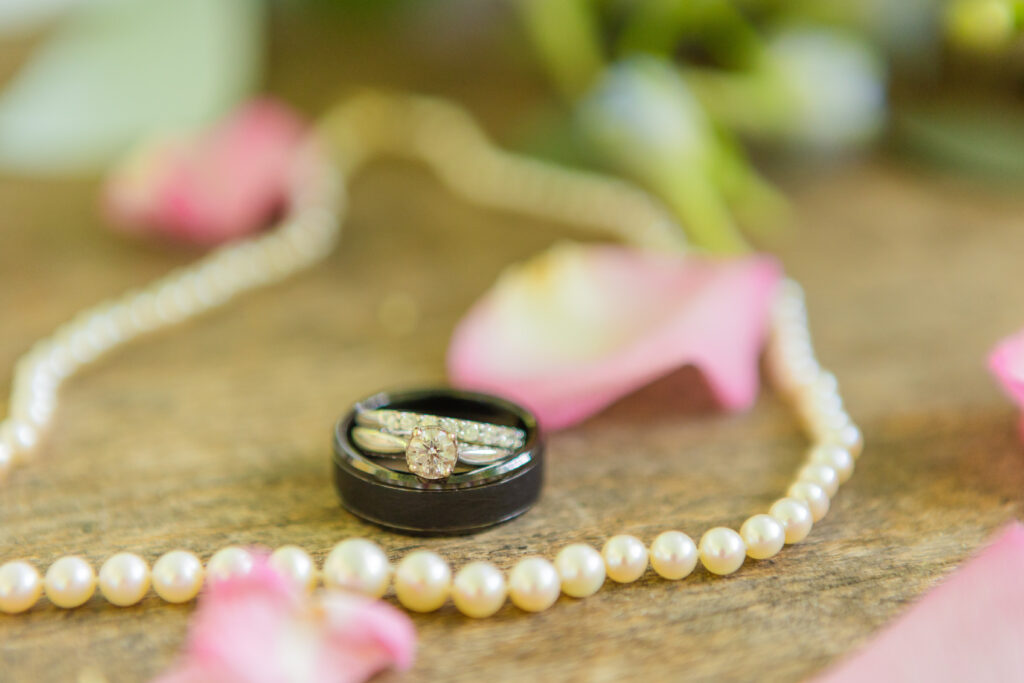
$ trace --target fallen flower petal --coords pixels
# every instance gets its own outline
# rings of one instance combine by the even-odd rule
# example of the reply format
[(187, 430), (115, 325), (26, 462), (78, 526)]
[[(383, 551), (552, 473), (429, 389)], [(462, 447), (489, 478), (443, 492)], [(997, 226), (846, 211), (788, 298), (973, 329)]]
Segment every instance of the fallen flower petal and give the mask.
[(284, 202), (289, 176), (305, 128), (299, 117), (283, 106), (267, 99), (248, 104), (215, 128), (195, 138), (167, 138), (151, 141), (136, 149), (109, 177), (105, 197), (107, 212), (114, 223), (129, 231), (148, 232), (183, 241), (209, 245), (233, 239), (260, 229)]
[(1019, 580), (1024, 572), (1024, 525), (1014, 522), (1001, 532), (993, 543), (967, 563), (859, 652), (819, 679), (817, 683), (850, 683), (864, 681), (927, 681), (934, 683), (973, 681), (1019, 681), (1024, 679), (1024, 584)]
[(643, 251), (623, 247), (562, 244), (524, 264), (508, 269), (488, 294), (459, 322), (448, 351), (449, 378), (457, 386), (505, 395), (532, 409), (545, 428), (557, 429), (579, 422), (628, 394), (687, 364), (698, 366), (721, 406), (732, 411), (749, 407), (757, 395), (759, 353), (766, 331), (768, 307), (781, 274), (778, 264), (766, 256), (720, 259)]
[(258, 558), (251, 573), (210, 583), (193, 619), (184, 658), (170, 671), (157, 678), (153, 683), (356, 683), (388, 668), (407, 669), (412, 663), (416, 640), (414, 628), (408, 616), (384, 602), (344, 592), (326, 591), (307, 597), (268, 565), (265, 558)]
[(1001, 384), (1004, 390), (1022, 411), (1020, 423), (1020, 435), (1024, 441), (1024, 329), (1002, 340), (992, 351), (989, 356), (989, 365), (990, 369)]
[(1024, 329), (1003, 340), (991, 351), (989, 358), (989, 367), (999, 381), (1006, 392), (1018, 405), (1024, 408)]

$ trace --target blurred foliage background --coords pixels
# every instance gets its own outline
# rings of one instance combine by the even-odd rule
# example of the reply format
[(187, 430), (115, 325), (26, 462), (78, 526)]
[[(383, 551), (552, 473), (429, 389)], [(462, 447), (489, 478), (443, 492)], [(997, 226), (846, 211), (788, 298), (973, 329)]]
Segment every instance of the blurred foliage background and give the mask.
[(575, 166), (601, 169), (631, 178), (653, 192), (675, 213), (693, 245), (721, 253), (766, 245), (787, 222), (787, 201), (771, 180), (772, 169), (785, 164), (835, 164), (879, 148), (931, 166), (972, 175), (1015, 191), (1024, 175), (1024, 0), (305, 0), (243, 0), (159, 2), (155, 0), (0, 0), (0, 39), (24, 47), (17, 58), (0, 60), (0, 165), (8, 172), (38, 174), (95, 173), (140, 138), (208, 123), (263, 87), (269, 48), (267, 17), (313, 13), (325, 31), (351, 36), (353, 30), (400, 37), (413, 54), (439, 51), (469, 59), (485, 50), (493, 63), (509, 61), (536, 71), (548, 88), (523, 119), (520, 146), (530, 153)]

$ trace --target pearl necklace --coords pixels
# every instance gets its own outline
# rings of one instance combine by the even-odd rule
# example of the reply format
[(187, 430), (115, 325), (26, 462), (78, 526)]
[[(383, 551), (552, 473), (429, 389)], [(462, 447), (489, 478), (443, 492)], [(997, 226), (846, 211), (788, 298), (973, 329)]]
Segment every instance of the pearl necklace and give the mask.
[[(272, 232), (223, 247), (147, 286), (87, 310), (32, 347), (16, 364), (8, 417), (0, 425), (0, 478), (35, 454), (53, 419), (60, 385), (98, 357), (145, 334), (222, 306), (240, 293), (277, 282), (324, 258), (334, 246), (346, 205), (343, 180), (374, 155), (389, 153), (418, 159), (430, 165), (454, 192), (481, 204), (589, 226), (644, 246), (679, 248), (681, 232), (664, 210), (644, 193), (623, 182), (593, 174), (567, 170), (504, 152), (492, 145), (463, 110), (429, 99), (365, 93), (351, 99), (327, 116), (316, 137), (329, 142), (341, 164), (332, 164), (318, 144), (310, 143), (295, 164), (290, 185), (288, 214)], [(766, 358), (771, 382), (797, 412), (812, 445), (786, 496), (744, 522), (738, 531), (720, 526), (704, 532), (697, 544), (681, 530), (664, 531), (648, 546), (632, 535), (615, 535), (599, 551), (586, 544), (567, 545), (552, 561), (534, 556), (519, 561), (507, 576), (488, 562), (471, 562), (453, 576), (446, 560), (423, 549), (408, 554), (393, 568), (382, 548), (367, 539), (351, 538), (332, 548), (319, 572), (309, 553), (293, 545), (277, 548), (268, 561), (298, 586), (311, 590), (321, 577), (325, 585), (381, 598), (392, 583), (399, 603), (418, 613), (436, 610), (450, 597), (461, 612), (472, 617), (489, 617), (508, 600), (529, 613), (548, 609), (562, 593), (578, 599), (595, 594), (608, 578), (620, 583), (636, 581), (650, 565), (663, 579), (678, 580), (690, 575), (699, 561), (711, 574), (733, 574), (748, 557), (756, 561), (774, 556), (786, 545), (800, 542), (826, 513), (840, 485), (850, 477), (862, 449), (861, 433), (844, 409), (835, 377), (820, 366), (813, 352), (802, 291), (794, 281), (785, 280), (773, 304)], [(247, 572), (254, 560), (249, 550), (229, 546), (214, 553), (205, 566), (191, 551), (173, 550), (160, 557), (150, 569), (143, 557), (121, 552), (104, 561), (98, 575), (84, 558), (66, 555), (50, 565), (43, 578), (31, 563), (16, 559), (0, 566), (0, 612), (14, 614), (29, 610), (44, 593), (57, 607), (72, 608), (85, 604), (98, 589), (112, 605), (136, 604), (151, 588), (168, 603), (192, 601), (205, 581)]]

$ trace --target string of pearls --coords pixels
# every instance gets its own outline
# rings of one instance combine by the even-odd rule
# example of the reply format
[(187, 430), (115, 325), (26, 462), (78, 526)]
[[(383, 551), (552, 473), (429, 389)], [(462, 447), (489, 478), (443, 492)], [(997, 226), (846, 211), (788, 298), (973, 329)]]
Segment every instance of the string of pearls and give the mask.
[[(800, 543), (827, 512), (840, 485), (849, 479), (862, 449), (862, 435), (844, 408), (835, 377), (820, 366), (813, 352), (802, 291), (794, 281), (783, 282), (773, 308), (766, 356), (771, 381), (799, 415), (812, 444), (785, 497), (745, 521), (738, 531), (722, 526), (705, 531), (697, 543), (683, 531), (665, 530), (647, 547), (641, 539), (626, 534), (610, 537), (600, 551), (581, 543), (565, 546), (552, 561), (534, 556), (520, 560), (507, 575), (489, 562), (471, 562), (453, 576), (449, 564), (433, 551), (415, 550), (393, 565), (384, 551), (368, 539), (345, 539), (329, 553), (320, 571), (307, 551), (293, 545), (277, 548), (268, 561), (298, 586), (310, 590), (318, 583), (381, 598), (392, 585), (398, 601), (412, 611), (431, 612), (450, 599), (467, 616), (480, 618), (495, 614), (507, 600), (526, 612), (544, 611), (563, 594), (580, 599), (597, 593), (608, 578), (617, 583), (636, 582), (650, 567), (665, 580), (679, 580), (691, 574), (699, 562), (712, 574), (733, 574), (745, 561), (771, 558), (787, 544)], [(274, 232), (216, 250), (192, 266), (173, 273), (143, 289), (88, 310), (33, 347), (16, 365), (8, 418), (0, 424), (0, 477), (33, 454), (53, 419), (59, 386), (82, 366), (141, 335), (219, 306), (246, 290), (276, 282), (326, 256), (337, 239), (339, 219), (345, 204), (336, 170), (312, 145), (296, 165), (288, 215)], [(642, 244), (668, 244), (671, 224), (660, 208), (639, 191), (617, 181), (551, 167), (495, 149), (461, 110), (430, 100), (369, 94), (358, 97), (328, 117), (320, 132), (345, 156), (348, 172), (378, 152), (398, 152), (427, 161), (457, 192), (486, 205), (523, 209), (538, 215), (585, 223), (616, 232), (639, 225)], [(246, 573), (255, 563), (251, 550), (232, 546), (216, 552), (204, 566), (195, 554), (181, 549), (165, 553), (150, 567), (141, 556), (124, 552), (108, 557), (97, 574), (87, 560), (77, 556), (60, 557), (41, 575), (31, 563), (20, 559), (0, 565), (0, 612), (15, 614), (31, 609), (44, 593), (55, 606), (72, 609), (86, 603), (98, 589), (112, 605), (135, 605), (152, 589), (163, 601), (179, 603), (195, 599), (204, 582)]]
[[(788, 280), (783, 287), (774, 310), (768, 356), (772, 379), (796, 409), (814, 443), (786, 495), (771, 505), (767, 514), (754, 514), (737, 530), (719, 526), (703, 533), (698, 544), (680, 530), (667, 530), (656, 537), (649, 547), (632, 535), (616, 535), (607, 540), (600, 552), (587, 544), (569, 544), (551, 561), (537, 556), (520, 560), (507, 576), (489, 562), (471, 562), (453, 576), (449, 564), (433, 551), (412, 551), (393, 567), (383, 549), (367, 539), (353, 538), (338, 544), (328, 555), (320, 572), (309, 553), (295, 545), (279, 548), (270, 555), (269, 563), (302, 589), (311, 590), (322, 577), (324, 585), (376, 597), (384, 596), (392, 583), (397, 600), (410, 611), (429, 612), (438, 609), (450, 598), (465, 615), (480, 618), (495, 614), (509, 598), (518, 608), (531, 612), (545, 611), (562, 593), (578, 599), (595, 594), (608, 578), (621, 584), (636, 581), (651, 567), (663, 578), (676, 581), (691, 574), (699, 562), (711, 573), (724, 575), (736, 572), (748, 557), (757, 561), (775, 556), (786, 544), (800, 543), (825, 515), (840, 485), (850, 478), (862, 445), (860, 432), (844, 411), (835, 378), (816, 363), (810, 343), (800, 287)], [(64, 556), (51, 565), (43, 578), (28, 561), (13, 561), (0, 566), (0, 611), (17, 614), (34, 606), (44, 592), (53, 604), (65, 608), (79, 607), (90, 599), (97, 588), (110, 603), (120, 606), (136, 604), (151, 588), (163, 599), (174, 604), (191, 600), (199, 593), (205, 579), (222, 579), (251, 570), (254, 560), (250, 550), (232, 546), (216, 552), (205, 565), (192, 553), (177, 549), (158, 558), (151, 571), (143, 557), (121, 552), (105, 560), (98, 573), (80, 556)]]
[(263, 235), (213, 250), (193, 265), (179, 269), (148, 285), (83, 311), (49, 337), (38, 341), (15, 365), (7, 418), (0, 422), (0, 481), (5, 479), (14, 465), (28, 462), (37, 451), (54, 418), (60, 386), (74, 374), (107, 353), (146, 334), (180, 322), (227, 303), (241, 293), (278, 282), (328, 255), (337, 241), (339, 220), (345, 207), (342, 184), (335, 169), (319, 146), (311, 143), (298, 153), (290, 179), (288, 214), (276, 229)]

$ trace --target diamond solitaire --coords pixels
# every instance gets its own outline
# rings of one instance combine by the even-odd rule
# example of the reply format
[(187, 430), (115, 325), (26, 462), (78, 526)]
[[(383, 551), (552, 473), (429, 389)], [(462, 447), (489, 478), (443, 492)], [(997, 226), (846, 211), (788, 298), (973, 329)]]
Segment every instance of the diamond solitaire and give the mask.
[(434, 480), (447, 478), (452, 472), (459, 458), (458, 443), (454, 435), (438, 426), (425, 426), (413, 428), (405, 452), (407, 464), (411, 472), (425, 479)]

